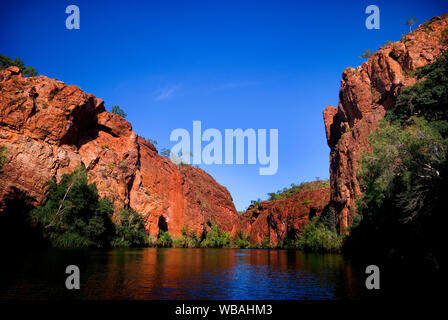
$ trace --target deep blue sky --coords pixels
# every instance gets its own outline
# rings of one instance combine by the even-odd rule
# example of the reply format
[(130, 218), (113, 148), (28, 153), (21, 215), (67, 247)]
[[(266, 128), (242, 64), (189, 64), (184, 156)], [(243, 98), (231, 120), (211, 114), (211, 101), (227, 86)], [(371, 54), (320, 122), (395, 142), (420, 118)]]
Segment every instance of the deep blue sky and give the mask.
[[(448, 11), (448, 1), (239, 1), (32, 1), (2, 2), (0, 12), (0, 54), (17, 56), (46, 76), (57, 78), (68, 84), (74, 84), (104, 100), (108, 109), (118, 104), (129, 114), (127, 118), (139, 135), (157, 140), (159, 149), (173, 146), (168, 137), (174, 128), (185, 128), (191, 131), (193, 120), (201, 120), (203, 128), (231, 129), (240, 128), (279, 128), (279, 170), (275, 176), (262, 176), (258, 174), (259, 165), (228, 165), (200, 166), (230, 190), (238, 210), (244, 210), (253, 198), (266, 198), (266, 194), (296, 183), (329, 177), (329, 149), (326, 143), (322, 112), (326, 105), (337, 105), (342, 70), (349, 66), (357, 66), (362, 62), (358, 57), (365, 49), (376, 49), (388, 40), (397, 41), (407, 29), (403, 21), (414, 15), (419, 23)], [(366, 30), (364, 9), (370, 4), (379, 5), (381, 16), (381, 30)], [(79, 5), (81, 15), (81, 30), (65, 29), (65, 7), (71, 4)]]

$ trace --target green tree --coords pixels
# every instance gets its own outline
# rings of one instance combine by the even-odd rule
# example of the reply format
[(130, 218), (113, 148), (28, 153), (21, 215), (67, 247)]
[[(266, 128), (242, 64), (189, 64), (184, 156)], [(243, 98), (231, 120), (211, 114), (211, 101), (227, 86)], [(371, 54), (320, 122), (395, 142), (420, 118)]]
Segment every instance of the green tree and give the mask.
[(448, 136), (448, 51), (445, 51), (441, 56), (437, 58), (435, 62), (422, 68), (416, 72), (418, 82), (413, 86), (405, 88), (400, 94), (397, 100), (395, 109), (387, 113), (386, 118), (388, 121), (397, 122), (402, 124), (412, 116), (416, 116), (423, 117), (430, 122), (428, 124), (438, 130), (444, 138)]
[(148, 237), (145, 231), (145, 223), (143, 218), (141, 214), (134, 210), (130, 208), (123, 208), (119, 210), (119, 211), (115, 219), (116, 229), (116, 238), (113, 240), (112, 245), (118, 247), (144, 246), (148, 244)]
[(316, 216), (309, 221), (304, 227), (301, 233), (297, 243), (298, 248), (305, 251), (320, 252), (340, 252), (342, 245), (342, 237), (335, 232), (331, 230)]
[(160, 247), (172, 247), (173, 245), (173, 241), (171, 235), (166, 231), (160, 230), (159, 233), (157, 241), (157, 246)]
[(192, 231), (188, 232), (187, 228), (184, 225), (181, 230), (181, 236), (177, 237), (178, 238), (173, 239), (173, 247), (192, 248), (199, 247), (200, 243), (200, 239), (197, 236), (196, 232)]
[(201, 247), (210, 248), (228, 248), (230, 245), (231, 241), (230, 236), (227, 232), (223, 232), (216, 223), (212, 223), (210, 229), (207, 233), (205, 238), (201, 243)]
[(242, 231), (239, 231), (236, 235), (232, 242), (232, 246), (238, 248), (249, 248), (250, 246), (249, 235), (246, 233)]
[(359, 56), (360, 59), (367, 60), (376, 52), (374, 51), (373, 51), (369, 49), (367, 50), (366, 50), (360, 55), (362, 56)]
[(111, 110), (111, 113), (118, 115), (124, 118), (126, 118), (127, 114), (125, 113), (123, 109), (122, 109), (117, 105), (115, 106), (113, 106)]
[(447, 160), (448, 141), (424, 119), (413, 116), (402, 126), (396, 123), (391, 125), (386, 120), (381, 121), (378, 131), (371, 135), (370, 140), (373, 150), (364, 154), (361, 160), (361, 171), (358, 176), (364, 192), (363, 196), (358, 202), (358, 212), (361, 216), (352, 228), (350, 236), (346, 239), (344, 247), (350, 252), (368, 251), (371, 256), (377, 255), (385, 260), (396, 260), (411, 259), (415, 263), (430, 262), (425, 267), (438, 268), (440, 259), (445, 252), (442, 239), (446, 222), (445, 212), (448, 205), (446, 198), (448, 165)]
[(268, 236), (264, 236), (260, 245), (261, 248), (267, 249), (271, 248), (270, 240)]
[(262, 200), (259, 198), (256, 200), (251, 200), (250, 204), (251, 202), (251, 204), (254, 208), (258, 208), (261, 204)]
[(11, 57), (5, 56), (0, 54), (0, 70), (5, 69), (10, 66), (15, 66), (21, 69), (23, 75), (32, 77), (37, 75), (37, 70), (32, 67), (25, 67), (24, 62), (17, 57), (13, 59), (9, 58)]
[(417, 20), (416, 21), (415, 17), (410, 17), (412, 18), (408, 18), (405, 22), (406, 23), (404, 24), (409, 26), (409, 32), (411, 32), (412, 28), (413, 25), (416, 24)]
[(42, 206), (31, 211), (31, 217), (33, 224), (38, 225), (43, 233), (44, 237), (48, 238), (53, 246), (60, 247), (81, 247), (94, 246), (101, 247), (108, 246), (114, 234), (114, 226), (111, 220), (113, 209), (111, 202), (106, 198), (100, 200), (95, 183), (88, 184), (87, 179), (87, 170), (83, 167), (79, 167), (71, 174), (64, 174), (58, 184), (54, 179), (48, 182), (49, 188), (48, 197), (46, 203)]
[(154, 145), (157, 145), (158, 144), (157, 140), (149, 138), (147, 138), (147, 141)]

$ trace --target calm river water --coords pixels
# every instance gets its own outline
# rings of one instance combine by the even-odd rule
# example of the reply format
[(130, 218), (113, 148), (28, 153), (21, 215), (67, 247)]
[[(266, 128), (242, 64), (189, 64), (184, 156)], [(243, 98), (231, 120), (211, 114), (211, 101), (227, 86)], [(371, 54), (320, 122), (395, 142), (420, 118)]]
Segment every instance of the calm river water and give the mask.
[[(83, 249), (53, 249), (23, 253), (16, 252), (8, 256), (8, 263), (2, 262), (0, 268), (0, 299), (169, 299), (356, 299), (363, 298), (365, 273), (355, 268), (339, 254), (306, 254), (299, 251), (251, 249), (205, 249), (145, 248), (140, 249), (87, 250)], [(80, 268), (81, 280), (81, 290), (66, 290), (65, 285), (65, 268), (69, 265), (76, 265)]]

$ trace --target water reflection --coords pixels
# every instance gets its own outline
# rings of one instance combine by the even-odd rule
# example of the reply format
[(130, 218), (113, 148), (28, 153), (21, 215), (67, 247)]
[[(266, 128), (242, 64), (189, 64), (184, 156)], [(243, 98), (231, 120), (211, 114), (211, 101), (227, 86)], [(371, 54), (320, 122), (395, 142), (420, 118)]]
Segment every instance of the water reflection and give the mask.
[[(0, 299), (16, 298), (25, 299), (64, 299), (69, 298), (92, 299), (324, 299), (359, 298), (360, 292), (359, 273), (340, 255), (328, 255), (306, 254), (299, 251), (275, 250), (201, 249), (168, 249), (147, 248), (143, 249), (117, 249), (105, 251), (91, 250), (53, 250), (10, 256), (11, 264), (3, 264), (0, 277)], [(79, 265), (81, 272), (81, 290), (71, 291), (65, 289), (65, 267), (70, 264)]]

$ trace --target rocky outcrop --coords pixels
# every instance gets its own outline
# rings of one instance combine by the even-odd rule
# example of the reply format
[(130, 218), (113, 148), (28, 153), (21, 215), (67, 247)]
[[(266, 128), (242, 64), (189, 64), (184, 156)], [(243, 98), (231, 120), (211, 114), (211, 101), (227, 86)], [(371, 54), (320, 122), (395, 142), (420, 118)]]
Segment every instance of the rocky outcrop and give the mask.
[(82, 163), (87, 168), (89, 182), (95, 182), (101, 197), (107, 197), (113, 201), (116, 208), (128, 206), (141, 213), (146, 221), (146, 228), (149, 234), (156, 235), (160, 228), (168, 230), (174, 236), (179, 235), (183, 226), (200, 234), (214, 221), (224, 230), (234, 233), (238, 218), (232, 199), (226, 188), (220, 185), (209, 175), (200, 169), (185, 165), (179, 167), (167, 158), (160, 156), (154, 146), (134, 132), (130, 123), (121, 117), (106, 111), (102, 100), (85, 93), (75, 86), (43, 76), (24, 78), (17, 67), (10, 67), (0, 72), (0, 146), (6, 146), (7, 161), (4, 166), (0, 182), (0, 213), (6, 209), (7, 200), (20, 198), (30, 206), (42, 205), (46, 198), (46, 182), (53, 178), (60, 179), (62, 174), (71, 172)]
[(448, 23), (448, 15), (441, 17), (435, 17), (407, 35), (398, 42), (388, 44), (382, 47), (365, 62), (356, 68), (350, 67), (343, 71), (339, 98), (338, 109), (328, 105), (323, 114), (328, 144), (331, 150), (330, 157), (331, 204), (338, 214), (339, 230), (342, 234), (351, 223), (356, 211), (355, 201), (362, 194), (356, 175), (361, 151), (369, 148), (367, 137), (377, 128), (378, 120), (385, 116), (386, 111), (394, 107), (397, 97), (403, 88), (415, 84), (416, 80), (414, 71), (433, 62), (440, 53), (447, 48), (446, 42)]
[(330, 188), (320, 187), (317, 188), (304, 189), (289, 197), (276, 200), (264, 201), (255, 206), (251, 205), (242, 216), (242, 230), (248, 234), (251, 243), (262, 243), (264, 239), (268, 239), (271, 245), (282, 243), (286, 236), (290, 239), (296, 239), (300, 234), (303, 228), (312, 217), (321, 215), (330, 198)]

